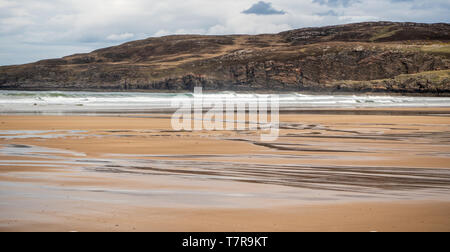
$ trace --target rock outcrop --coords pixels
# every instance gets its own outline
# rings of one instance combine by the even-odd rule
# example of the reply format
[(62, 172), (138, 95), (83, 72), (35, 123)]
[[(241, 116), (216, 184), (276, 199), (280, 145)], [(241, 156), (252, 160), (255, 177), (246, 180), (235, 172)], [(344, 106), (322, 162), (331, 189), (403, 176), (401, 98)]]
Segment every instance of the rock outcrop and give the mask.
[(426, 93), (441, 95), (450, 95), (450, 24), (429, 24), (377, 22), (294, 30), (273, 35), (197, 36), (191, 35), (162, 37), (131, 42), (85, 54), (74, 55), (58, 59), (45, 60), (25, 65), (0, 67), (0, 89), (33, 90), (150, 90), (163, 90), (174, 91), (191, 90), (196, 86), (202, 86), (208, 90), (263, 91), (373, 92)]

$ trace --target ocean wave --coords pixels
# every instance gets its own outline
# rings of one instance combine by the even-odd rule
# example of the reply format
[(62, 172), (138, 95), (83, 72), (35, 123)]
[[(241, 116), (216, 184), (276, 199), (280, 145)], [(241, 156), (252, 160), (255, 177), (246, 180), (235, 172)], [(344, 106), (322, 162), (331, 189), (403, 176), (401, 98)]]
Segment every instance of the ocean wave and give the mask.
[[(170, 109), (172, 101), (175, 99), (181, 102), (188, 102), (193, 103), (195, 98), (202, 98), (205, 102), (210, 104), (220, 101), (230, 101), (234, 103), (248, 103), (253, 104), (263, 99), (268, 100), (275, 95), (271, 94), (245, 93), (226, 92), (205, 93), (200, 96), (192, 93), (142, 93), (120, 92), (77, 92), (43, 91), (38, 92), (26, 91), (0, 91), (0, 111), (3, 112), (7, 111), (11, 112), (18, 111), (66, 111), (93, 110), (113, 108), (118, 109), (122, 108), (127, 109), (143, 109), (147, 110), (158, 109)], [(450, 107), (450, 98), (444, 97), (414, 97), (392, 96), (357, 95), (313, 95), (297, 93), (276, 94), (279, 101), (280, 109), (286, 108), (290, 109), (295, 108), (331, 108), (378, 107)]]

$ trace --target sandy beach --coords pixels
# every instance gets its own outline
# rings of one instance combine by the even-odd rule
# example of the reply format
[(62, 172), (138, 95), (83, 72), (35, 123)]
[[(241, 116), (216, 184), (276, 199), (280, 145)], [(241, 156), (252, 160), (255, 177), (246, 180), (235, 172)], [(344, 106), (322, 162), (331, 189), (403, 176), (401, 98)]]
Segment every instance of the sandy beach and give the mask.
[(258, 131), (172, 131), (169, 114), (75, 115), (48, 116), (44, 115), (0, 115), (0, 231), (340, 231), (450, 231), (450, 109), (444, 108), (395, 109), (381, 109), (347, 110), (343, 112), (312, 111), (308, 113), (287, 113), (280, 116), (281, 125), (280, 136), (276, 142), (260, 142)]
[[(276, 250), (288, 246), (302, 249), (303, 232), (450, 232), (450, 14), (450, 1), (399, 0), (219, 1), (186, 0), (152, 1), (133, 0), (29, 1), (0, 0), (0, 194), (0, 232), (152, 232), (146, 241), (151, 249), (162, 247), (167, 250), (197, 249), (201, 250), (248, 249)], [(298, 238), (290, 238), (285, 232), (300, 233)]]

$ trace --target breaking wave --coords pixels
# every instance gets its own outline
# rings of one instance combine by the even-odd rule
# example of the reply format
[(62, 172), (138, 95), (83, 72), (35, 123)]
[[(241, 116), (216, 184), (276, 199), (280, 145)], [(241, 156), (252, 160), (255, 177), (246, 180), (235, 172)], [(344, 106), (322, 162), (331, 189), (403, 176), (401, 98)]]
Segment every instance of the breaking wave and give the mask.
[[(71, 92), (41, 91), (37, 92), (27, 91), (0, 91), (0, 112), (57, 112), (78, 111), (82, 112), (112, 110), (141, 110), (146, 111), (172, 109), (171, 102), (175, 99), (184, 102), (192, 102), (199, 95), (191, 93), (143, 93), (121, 92)], [(355, 95), (310, 95), (298, 93), (289, 93), (287, 94), (277, 94), (280, 102), (280, 109), (325, 108), (363, 108), (402, 107), (450, 107), (450, 98), (444, 97), (415, 97), (393, 96)], [(215, 93), (206, 93), (202, 95), (203, 100), (210, 103), (220, 100), (227, 100), (236, 103), (255, 103), (261, 98), (270, 98), (271, 94), (244, 93), (226, 92), (217, 92)]]

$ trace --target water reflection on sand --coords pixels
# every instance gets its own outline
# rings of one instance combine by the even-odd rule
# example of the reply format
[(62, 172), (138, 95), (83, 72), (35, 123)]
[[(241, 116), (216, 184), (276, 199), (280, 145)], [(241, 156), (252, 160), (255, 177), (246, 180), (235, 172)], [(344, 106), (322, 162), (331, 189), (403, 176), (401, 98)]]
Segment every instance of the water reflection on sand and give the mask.
[[(343, 118), (339, 115), (283, 114), (279, 140), (272, 142), (260, 142), (259, 132), (243, 131), (219, 131), (177, 132), (170, 129), (170, 116), (159, 115), (83, 116), (2, 116), (0, 132), (0, 219), (33, 219), (36, 214), (42, 219), (50, 222), (54, 215), (73, 210), (77, 214), (86, 214), (83, 209), (96, 209), (100, 203), (107, 212), (108, 205), (132, 207), (187, 208), (231, 208), (235, 209), (268, 208), (278, 206), (377, 201), (450, 201), (450, 119), (445, 115), (393, 115), (388, 112), (382, 115), (353, 115)], [(51, 206), (53, 214), (39, 213), (45, 206)]]

